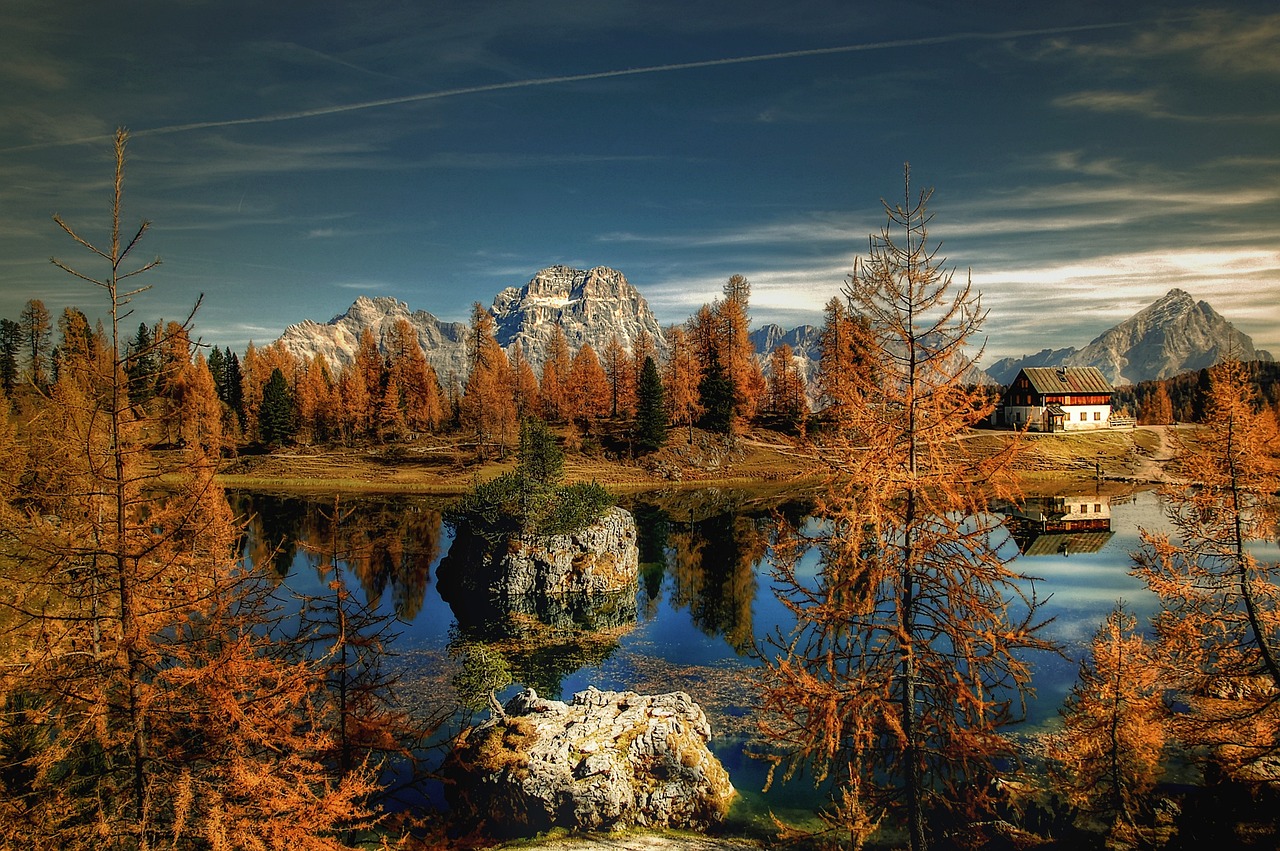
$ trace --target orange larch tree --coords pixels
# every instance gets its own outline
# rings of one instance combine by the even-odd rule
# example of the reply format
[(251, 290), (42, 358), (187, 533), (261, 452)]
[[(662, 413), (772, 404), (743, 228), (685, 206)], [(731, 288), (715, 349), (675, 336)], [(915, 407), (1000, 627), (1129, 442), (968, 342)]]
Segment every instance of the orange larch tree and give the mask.
[(549, 422), (564, 422), (569, 419), (571, 402), (569, 398), (569, 375), (572, 363), (571, 353), (561, 325), (557, 323), (554, 327), (552, 336), (545, 354), (540, 385), (540, 397), (542, 402), (544, 418)]
[(388, 334), (386, 344), (389, 375), (396, 383), (404, 424), (411, 432), (428, 432), (437, 429), (442, 419), (440, 402), (441, 392), (435, 371), (427, 361), (415, 329), (407, 320), (398, 319)]
[(9, 847), (74, 849), (232, 847), (342, 848), (337, 832), (373, 824), (363, 800), (373, 787), (366, 772), (335, 782), (317, 756), (328, 734), (309, 725), (308, 696), (319, 680), (313, 662), (292, 660), (273, 637), (265, 582), (242, 565), (234, 552), (238, 537), (223, 493), (214, 480), (216, 435), (200, 429), (181, 451), (186, 462), (163, 483), (148, 455), (162, 436), (155, 422), (139, 421), (128, 398), (127, 357), (118, 326), (132, 299), (147, 289), (132, 281), (159, 261), (124, 269), (149, 223), (122, 241), (120, 218), (126, 133), (117, 132), (115, 188), (109, 243), (101, 248), (55, 217), (59, 227), (107, 267), (96, 277), (54, 260), (59, 267), (106, 293), (110, 324), (98, 353), (54, 386), (47, 413), (24, 438), (29, 474), (49, 486), (36, 491), (4, 491), (0, 509), (0, 568), (7, 591), (0, 618), (0, 741), (27, 743), (7, 764), (0, 783), (0, 844)]
[(511, 390), (513, 379), (510, 361), (494, 336), (494, 319), (478, 301), (473, 306), (472, 325), (469, 337), (468, 351), (471, 367), (461, 402), (462, 423), (476, 433), (478, 451), (483, 455), (487, 455), (489, 444), (496, 443), (503, 454), (516, 436), (516, 419), (514, 398)]
[(1280, 513), (1280, 438), (1275, 417), (1261, 403), (1245, 369), (1238, 361), (1228, 360), (1210, 369), (1203, 428), (1193, 431), (1182, 446), (1176, 467), (1182, 476), (1160, 489), (1175, 535), (1144, 531), (1134, 570), (1160, 598), (1162, 607), (1155, 623), (1165, 678), (1189, 709), (1174, 715), (1170, 727), (1176, 739), (1206, 756), (1230, 776), (1248, 780), (1270, 776), (1258, 766), (1280, 750), (1280, 564), (1262, 561), (1251, 550), (1251, 543), (1272, 539)]
[(615, 333), (605, 349), (603, 365), (608, 379), (609, 387), (610, 417), (629, 417), (634, 412), (636, 388), (636, 373), (633, 360)]
[(1164, 689), (1154, 649), (1137, 628), (1136, 619), (1119, 603), (1096, 633), (1063, 708), (1064, 731), (1051, 742), (1047, 752), (1053, 786), (1073, 807), (1105, 817), (1114, 837), (1131, 844), (1139, 841), (1139, 816), (1146, 807), (1146, 797), (1161, 776), (1167, 737)]
[(770, 374), (768, 379), (767, 410), (769, 414), (788, 426), (793, 426), (802, 421), (807, 411), (804, 378), (795, 362), (794, 353), (790, 345), (785, 343), (774, 350), (770, 357)]
[(299, 427), (297, 437), (302, 443), (324, 442), (334, 438), (339, 433), (339, 400), (328, 362), (323, 355), (316, 353), (299, 378), (296, 399)]
[[(976, 844), (993, 807), (998, 763), (1013, 756), (1013, 748), (997, 731), (1020, 717), (1031, 674), (1024, 651), (1051, 646), (1037, 635), (1035, 585), (1011, 570), (1003, 546), (1009, 535), (986, 508), (989, 488), (1013, 489), (1005, 456), (974, 460), (954, 448), (966, 428), (990, 411), (986, 397), (965, 389), (966, 345), (979, 330), (985, 313), (967, 283), (956, 287), (927, 238), (927, 192), (912, 201), (908, 172), (902, 206), (885, 205), (888, 223), (856, 264), (845, 291), (849, 303), (871, 319), (871, 352), (882, 380), (857, 387), (866, 403), (853, 411), (845, 432), (824, 451), (834, 468), (814, 513), (826, 522), (816, 533), (779, 535), (772, 570), (777, 595), (797, 620), (793, 632), (775, 635), (763, 648), (761, 729), (788, 776), (805, 766), (834, 790), (824, 818), (859, 846), (888, 815), (903, 828), (912, 851), (923, 849), (950, 824)], [(816, 578), (798, 572), (800, 553), (815, 546), (821, 558)]]
[(701, 375), (696, 353), (683, 328), (674, 326), (666, 332), (668, 352), (663, 379), (666, 398), (671, 424), (687, 426), (689, 433), (691, 443), (693, 425), (701, 415), (698, 387)]
[(868, 372), (871, 367), (868, 349), (869, 328), (864, 317), (854, 316), (840, 297), (833, 297), (824, 307), (824, 321), (819, 340), (820, 356), (815, 377), (822, 405), (837, 424), (844, 422), (848, 409), (862, 403), (856, 388), (870, 383)]
[(572, 362), (569, 375), (569, 394), (573, 418), (581, 422), (588, 423), (609, 416), (610, 410), (610, 395), (608, 378), (593, 348), (589, 343), (583, 345), (575, 355)]
[(521, 420), (527, 417), (540, 415), (542, 410), (538, 380), (531, 366), (525, 357), (520, 346), (515, 346), (513, 352), (512, 367), (514, 376), (513, 395), (517, 418)]

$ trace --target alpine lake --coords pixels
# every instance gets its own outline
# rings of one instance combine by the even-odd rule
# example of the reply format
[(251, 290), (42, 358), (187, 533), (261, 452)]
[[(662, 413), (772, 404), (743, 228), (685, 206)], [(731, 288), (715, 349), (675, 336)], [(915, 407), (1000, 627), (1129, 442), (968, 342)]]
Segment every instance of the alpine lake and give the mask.
[[(714, 732), (711, 747), (728, 771), (739, 794), (725, 829), (731, 833), (766, 836), (772, 829), (769, 813), (798, 824), (811, 823), (824, 795), (804, 776), (763, 792), (769, 764), (754, 757), (753, 676), (758, 648), (769, 633), (789, 631), (793, 620), (770, 588), (770, 537), (779, 522), (818, 529), (805, 495), (760, 497), (744, 490), (706, 489), (622, 496), (618, 502), (634, 514), (638, 529), (640, 576), (634, 595), (561, 608), (545, 617), (495, 614), (478, 601), (443, 599), (436, 586), (436, 568), (449, 551), (452, 535), (441, 517), (448, 500), (438, 497), (301, 497), (242, 492), (229, 493), (233, 509), (247, 520), (243, 557), (256, 563), (270, 562), (282, 608), (300, 599), (323, 597), (339, 585), (350, 590), (352, 605), (377, 615), (390, 638), (381, 644), (383, 672), (396, 676), (395, 693), (399, 706), (417, 715), (447, 718), (438, 741), (483, 717), (489, 688), (503, 701), (528, 685), (544, 697), (566, 699), (587, 687), (648, 693), (685, 691), (704, 708)], [(1139, 531), (1169, 529), (1158, 495), (1148, 490), (1116, 495), (1100, 491), (1031, 497), (1020, 507), (992, 506), (1008, 518), (1000, 545), (1015, 571), (1034, 577), (1046, 625), (1040, 634), (1061, 644), (1062, 654), (1034, 653), (1034, 689), (1024, 721), (1008, 732), (1027, 739), (1058, 724), (1058, 710), (1074, 680), (1089, 640), (1120, 599), (1142, 625), (1159, 608), (1156, 599), (1130, 572), (1132, 552), (1140, 548)], [(401, 807), (425, 800), (441, 804), (441, 790), (426, 787), (401, 800)], [(812, 578), (820, 567), (816, 551), (804, 554), (800, 572)], [(1260, 557), (1278, 558), (1274, 541), (1257, 548)]]

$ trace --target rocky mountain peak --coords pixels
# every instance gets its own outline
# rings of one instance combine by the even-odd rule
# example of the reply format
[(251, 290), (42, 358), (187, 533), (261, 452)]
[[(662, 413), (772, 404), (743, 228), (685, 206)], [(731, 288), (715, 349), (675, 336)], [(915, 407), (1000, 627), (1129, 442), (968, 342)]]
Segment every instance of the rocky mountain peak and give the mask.
[[(504, 288), (494, 299), (490, 312), (495, 318), (495, 338), (512, 355), (517, 346), (536, 371), (540, 369), (556, 324), (561, 326), (572, 352), (589, 342), (601, 356), (614, 334), (628, 350), (643, 331), (648, 333), (660, 353), (666, 348), (662, 330), (644, 299), (621, 272), (603, 266), (583, 271), (557, 264), (537, 272), (524, 286)], [(335, 366), (353, 363), (362, 331), (370, 329), (381, 348), (386, 335), (397, 320), (406, 319), (416, 330), (426, 358), (444, 384), (451, 378), (464, 381), (468, 370), (466, 351), (466, 322), (444, 322), (424, 310), (411, 311), (406, 303), (389, 296), (358, 296), (348, 310), (323, 324), (308, 320), (287, 327), (279, 341), (295, 355), (309, 360), (319, 353)]]
[(495, 318), (497, 340), (511, 353), (517, 347), (536, 370), (541, 366), (556, 325), (561, 327), (571, 350), (575, 351), (588, 343), (601, 355), (614, 334), (628, 350), (643, 331), (647, 332), (660, 352), (665, 346), (662, 332), (647, 303), (621, 272), (603, 266), (584, 271), (557, 265), (539, 271), (525, 286), (506, 288), (495, 297), (491, 311)]
[(987, 370), (997, 381), (1007, 384), (1020, 368), (1028, 366), (1096, 366), (1113, 383), (1119, 385), (1164, 378), (1213, 365), (1228, 355), (1244, 360), (1273, 360), (1269, 352), (1255, 349), (1251, 338), (1237, 329), (1203, 300), (1197, 301), (1185, 291), (1174, 288), (1138, 313), (1104, 332), (1082, 349), (1047, 350), (1019, 359), (1004, 359)]

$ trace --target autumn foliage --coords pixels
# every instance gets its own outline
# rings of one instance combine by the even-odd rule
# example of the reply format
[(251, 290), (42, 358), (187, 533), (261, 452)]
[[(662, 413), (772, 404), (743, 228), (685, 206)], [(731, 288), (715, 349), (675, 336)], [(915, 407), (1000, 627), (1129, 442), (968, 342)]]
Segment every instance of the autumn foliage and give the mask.
[[(998, 730), (1019, 718), (1032, 673), (1024, 651), (1051, 646), (1039, 636), (1033, 586), (1012, 570), (999, 547), (1008, 535), (984, 508), (989, 488), (1009, 481), (1005, 457), (990, 458), (972, 466), (953, 450), (956, 439), (990, 404), (961, 385), (968, 359), (964, 346), (978, 330), (985, 314), (968, 284), (956, 285), (927, 240), (927, 192), (912, 200), (908, 183), (905, 204), (886, 208), (888, 223), (850, 277), (844, 294), (850, 309), (867, 318), (870, 369), (849, 376), (849, 405), (823, 453), (833, 462), (832, 476), (815, 512), (825, 523), (816, 536), (780, 536), (771, 568), (776, 592), (797, 621), (793, 632), (775, 635), (763, 649), (761, 731), (771, 747), (766, 753), (789, 777), (806, 768), (833, 790), (823, 818), (857, 848), (888, 818), (904, 827), (912, 849), (925, 848), (956, 826), (968, 843), (982, 843), (980, 828), (998, 802), (993, 783), (1015, 751)], [(817, 547), (821, 564), (814, 580), (798, 571), (800, 554)]]
[[(0, 571), (6, 590), (0, 618), (0, 750), (0, 837), (7, 848), (343, 848), (343, 835), (373, 824), (371, 766), (336, 776), (323, 759), (330, 733), (312, 717), (313, 695), (320, 684), (316, 663), (288, 652), (272, 636), (272, 608), (257, 574), (235, 558), (236, 526), (212, 472), (222, 438), (211, 376), (202, 358), (193, 358), (185, 323), (167, 326), (152, 339), (159, 357), (156, 394), (165, 399), (167, 428), (131, 403), (119, 319), (145, 287), (131, 287), (132, 279), (159, 261), (123, 268), (149, 226), (122, 240), (120, 217), (126, 134), (117, 133), (113, 215), (108, 242), (98, 245), (59, 219), (56, 223), (104, 269), (96, 275), (55, 260), (56, 265), (102, 292), (111, 322), (102, 331), (67, 327), (82, 344), (61, 353), (58, 377), (42, 398), (30, 400), (31, 418), (0, 430), (3, 466), (10, 478), (0, 494)], [(162, 492), (148, 453), (160, 442), (178, 442), (185, 460)]]

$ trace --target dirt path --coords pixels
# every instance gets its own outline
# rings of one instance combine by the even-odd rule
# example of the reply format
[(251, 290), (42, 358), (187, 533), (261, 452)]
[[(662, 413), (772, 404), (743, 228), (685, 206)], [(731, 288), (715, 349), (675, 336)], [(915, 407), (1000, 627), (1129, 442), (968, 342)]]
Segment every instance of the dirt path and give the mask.
[(1137, 450), (1135, 457), (1135, 477), (1155, 482), (1167, 482), (1172, 480), (1167, 470), (1169, 463), (1176, 458), (1176, 446), (1170, 430), (1176, 430), (1179, 426), (1157, 425), (1147, 425), (1140, 428), (1156, 435), (1159, 440), (1157, 445), (1148, 450)]

